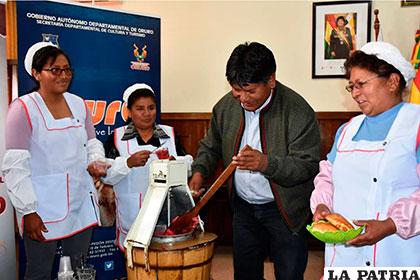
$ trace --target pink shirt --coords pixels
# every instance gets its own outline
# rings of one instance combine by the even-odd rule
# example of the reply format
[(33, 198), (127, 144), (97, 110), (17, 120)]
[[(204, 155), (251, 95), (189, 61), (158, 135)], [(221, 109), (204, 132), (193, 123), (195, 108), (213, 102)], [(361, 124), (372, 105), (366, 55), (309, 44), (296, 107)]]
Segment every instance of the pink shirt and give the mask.
[[(15, 99), (10, 105), (7, 115), (6, 123), (6, 127), (9, 128), (6, 132), (6, 139), (5, 141), (6, 149), (16, 149), (29, 150), (29, 146), (30, 140), (32, 133), (31, 127), (28, 118), (28, 114), (25, 108), (20, 99)], [(88, 140), (92, 139), (96, 137), (95, 133), (95, 129), (93, 125), (90, 112), (88, 113), (85, 121), (86, 132), (87, 131)]]
[[(394, 221), (397, 228), (397, 233), (402, 237), (407, 239), (420, 233), (420, 188), (411, 195), (411, 196), (397, 200), (396, 202), (389, 207), (387, 215)], [(320, 171), (314, 180), (315, 188), (312, 194), (310, 201), (312, 212), (314, 212), (318, 204), (324, 203), (330, 209), (332, 209), (334, 188), (332, 181), (332, 164), (326, 160), (320, 161)], [(417, 166), (417, 173), (420, 178), (420, 163)]]

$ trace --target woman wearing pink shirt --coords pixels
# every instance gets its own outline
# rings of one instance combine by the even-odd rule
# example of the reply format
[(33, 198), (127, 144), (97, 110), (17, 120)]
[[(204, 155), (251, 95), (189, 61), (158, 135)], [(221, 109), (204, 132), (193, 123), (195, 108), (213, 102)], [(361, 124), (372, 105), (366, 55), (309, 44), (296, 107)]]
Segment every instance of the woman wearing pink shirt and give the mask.
[(98, 177), (105, 175), (105, 170), (99, 168), (96, 160), (105, 160), (103, 146), (96, 138), (89, 111), (81, 98), (67, 91), (73, 76), (70, 60), (63, 50), (50, 43), (40, 42), (29, 48), (24, 62), (25, 70), (35, 81), (36, 87), (33, 91), (14, 100), (9, 109), (6, 122), (6, 151), (2, 165), (9, 196), (16, 212), (17, 223), (24, 242), (27, 260), (25, 276), (26, 280), (50, 279), (58, 241), (62, 244), (63, 255), (70, 256), (73, 268), (75, 267), (81, 254), (87, 255), (93, 226), (98, 224), (98, 211), (95, 201), (96, 192), (91, 176)]
[(411, 64), (404, 59), (398, 49), (386, 42), (375, 42), (367, 44), (350, 56), (345, 63), (346, 75), (349, 81), (346, 89), (357, 103), (363, 114), (352, 119), (338, 130), (333, 148), (325, 160), (320, 163), (320, 172), (315, 179), (315, 188), (311, 197), (311, 207), (314, 214), (314, 221), (322, 220), (326, 213), (334, 212), (342, 214), (357, 225), (366, 227), (364, 233), (344, 244), (326, 244), (325, 257), (325, 267), (372, 266), (420, 266), (420, 255), (417, 250), (420, 246), (420, 153), (419, 148), (420, 106), (403, 102), (402, 95), (404, 89), (415, 74)]

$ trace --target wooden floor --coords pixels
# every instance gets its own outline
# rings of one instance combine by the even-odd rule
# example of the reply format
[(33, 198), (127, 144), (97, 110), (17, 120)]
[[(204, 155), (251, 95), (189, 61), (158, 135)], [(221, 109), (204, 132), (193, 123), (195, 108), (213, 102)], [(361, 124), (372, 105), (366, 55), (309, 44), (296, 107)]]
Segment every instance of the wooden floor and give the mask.
[[(232, 256), (232, 248), (225, 246), (218, 246), (215, 250), (215, 254), (212, 263), (211, 276), (213, 280), (226, 280), (233, 279)], [(309, 257), (308, 264), (305, 273), (304, 280), (318, 280), (321, 278), (323, 271), (323, 251), (309, 251)], [(267, 280), (275, 280), (273, 269), (273, 264), (267, 260), (265, 263), (264, 278)]]

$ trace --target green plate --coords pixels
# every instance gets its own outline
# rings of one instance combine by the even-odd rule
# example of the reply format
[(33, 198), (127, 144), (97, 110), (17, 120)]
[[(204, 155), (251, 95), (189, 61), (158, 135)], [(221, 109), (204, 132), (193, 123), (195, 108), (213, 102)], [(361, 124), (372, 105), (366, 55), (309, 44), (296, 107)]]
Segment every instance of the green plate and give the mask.
[(333, 243), (337, 244), (344, 243), (354, 238), (360, 234), (363, 230), (364, 226), (354, 229), (346, 231), (342, 231), (340, 230), (336, 232), (328, 232), (322, 233), (317, 231), (313, 231), (312, 228), (314, 224), (313, 222), (311, 225), (307, 225), (306, 229), (315, 237), (321, 241), (327, 243)]

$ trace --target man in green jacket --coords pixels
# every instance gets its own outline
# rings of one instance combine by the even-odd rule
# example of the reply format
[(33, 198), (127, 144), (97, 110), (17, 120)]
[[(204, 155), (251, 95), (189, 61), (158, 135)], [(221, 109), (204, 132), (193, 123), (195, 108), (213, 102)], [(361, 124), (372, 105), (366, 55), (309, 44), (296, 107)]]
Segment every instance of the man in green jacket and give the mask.
[[(192, 167), (193, 174), (189, 184), (191, 189), (195, 191), (200, 190), (204, 179), (212, 174), (219, 160), (226, 166), (232, 161), (237, 164), (237, 168), (229, 181), (229, 192), (233, 215), (233, 245), (234, 273), (235, 279), (263, 279), (264, 261), (268, 253), (274, 264), (276, 279), (284, 279), (297, 280), (302, 279), (307, 263), (307, 248), (303, 229), (310, 215), (309, 200), (313, 187), (313, 178), (317, 174), (320, 149), (320, 137), (314, 111), (302, 97), (287, 87), (275, 80), (276, 63), (272, 52), (265, 45), (254, 42), (242, 44), (236, 47), (227, 62), (226, 77), (232, 88), (213, 108), (210, 128), (205, 138), (201, 140), (197, 156)], [(252, 150), (237, 153), (246, 145), (252, 146)]]

